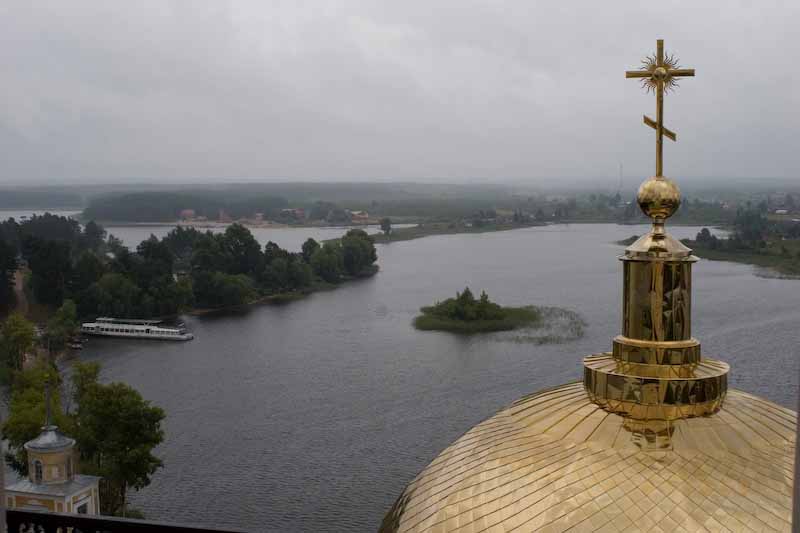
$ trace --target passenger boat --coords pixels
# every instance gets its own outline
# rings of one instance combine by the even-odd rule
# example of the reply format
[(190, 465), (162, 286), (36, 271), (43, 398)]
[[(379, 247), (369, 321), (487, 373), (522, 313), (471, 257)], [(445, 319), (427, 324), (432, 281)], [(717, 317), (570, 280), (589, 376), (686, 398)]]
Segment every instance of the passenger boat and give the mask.
[(194, 339), (194, 336), (183, 327), (176, 328), (163, 326), (159, 320), (118, 319), (107, 317), (101, 317), (92, 322), (82, 323), (81, 332), (86, 334), (93, 335), (126, 338), (138, 338), (181, 341)]

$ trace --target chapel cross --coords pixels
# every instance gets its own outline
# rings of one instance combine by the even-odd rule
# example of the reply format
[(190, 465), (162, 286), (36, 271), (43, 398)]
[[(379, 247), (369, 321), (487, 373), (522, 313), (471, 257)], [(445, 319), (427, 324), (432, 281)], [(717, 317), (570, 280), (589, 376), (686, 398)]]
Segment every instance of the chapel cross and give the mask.
[(649, 56), (642, 61), (643, 65), (640, 70), (632, 71), (626, 71), (626, 78), (642, 78), (642, 85), (649, 90), (653, 90), (656, 95), (657, 108), (655, 121), (645, 115), (644, 120), (645, 124), (655, 129), (656, 133), (656, 177), (663, 177), (663, 154), (662, 141), (665, 136), (676, 142), (676, 134), (663, 126), (663, 99), (665, 91), (677, 87), (677, 78), (695, 76), (695, 70), (679, 68), (677, 59), (673, 56), (665, 56), (663, 43), (663, 39), (657, 39), (657, 51), (655, 56)]

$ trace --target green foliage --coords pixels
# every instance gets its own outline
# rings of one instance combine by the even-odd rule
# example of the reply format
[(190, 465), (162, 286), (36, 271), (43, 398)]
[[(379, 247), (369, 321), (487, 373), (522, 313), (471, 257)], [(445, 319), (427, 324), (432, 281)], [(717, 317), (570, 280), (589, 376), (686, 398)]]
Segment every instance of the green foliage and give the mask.
[(308, 238), (302, 245), (302, 255), (303, 259), (306, 263), (310, 263), (311, 258), (316, 251), (321, 247), (318, 242), (312, 238)]
[(751, 209), (739, 209), (734, 220), (734, 237), (749, 246), (754, 246), (764, 239), (769, 229), (769, 225), (767, 219), (760, 211)]
[(69, 284), (69, 292), (74, 296), (79, 295), (91, 287), (91, 285), (100, 279), (107, 270), (107, 267), (103, 260), (95, 252), (89, 251), (84, 251), (78, 258), (72, 271), (72, 275)]
[(24, 318), (22, 314), (15, 312), (8, 317), (0, 329), (0, 348), (5, 363), (5, 367), (14, 370), (21, 370), (24, 356), (34, 348), (36, 337), (35, 329), (33, 324)]
[(312, 255), (310, 264), (315, 275), (319, 276), (320, 278), (329, 283), (339, 283), (344, 268), (341, 249), (338, 243), (325, 243), (325, 244)]
[(139, 305), (141, 290), (132, 280), (122, 273), (105, 273), (93, 287), (91, 291), (91, 298), (96, 304), (97, 315), (126, 318), (133, 318), (139, 316)]
[(48, 321), (43, 340), (51, 353), (64, 349), (68, 340), (76, 333), (79, 326), (76, 304), (71, 300), (65, 300), (62, 305)]
[(392, 226), (392, 222), (390, 218), (386, 217), (380, 219), (380, 227), (384, 234), (388, 235), (391, 231)]
[(242, 274), (235, 275), (218, 272), (201, 271), (194, 274), (192, 283), (194, 291), (195, 303), (201, 307), (212, 308), (240, 305), (251, 301), (257, 293), (252, 278)]
[(259, 271), (263, 261), (260, 245), (247, 228), (239, 224), (232, 224), (226, 228), (223, 240), (226, 254), (229, 258), (230, 264), (228, 269), (228, 273), (233, 274), (241, 274), (254, 275)]
[(162, 240), (167, 246), (175, 257), (178, 262), (183, 266), (188, 266), (193, 250), (197, 244), (205, 235), (200, 231), (193, 227), (186, 227), (178, 226), (170, 231)]
[(67, 281), (71, 276), (72, 267), (71, 248), (68, 242), (57, 240), (47, 240), (37, 237), (27, 237), (23, 242), (23, 253), (32, 272), (31, 282), (33, 293), (37, 300), (42, 303), (57, 306), (61, 304), (64, 298)]
[(67, 431), (71, 429), (71, 420), (62, 412), (60, 394), (57, 393), (61, 378), (53, 365), (44, 362), (40, 362), (30, 368), (17, 372), (13, 383), (9, 414), (2, 427), (3, 436), (8, 440), (9, 449), (5, 457), (7, 464), (20, 475), (26, 476), (28, 468), (27, 453), (23, 447), (24, 443), (38, 436), (46, 420), (45, 391), (45, 384), (49, 383), (51, 387), (51, 415), (55, 423)]
[(287, 258), (283, 257), (276, 257), (265, 266), (261, 278), (263, 287), (272, 292), (279, 292), (285, 289), (289, 286), (289, 262)]
[(342, 258), (341, 262), (344, 270), (349, 276), (357, 276), (363, 272), (374, 263), (377, 259), (376, 251), (372, 240), (367, 233), (359, 229), (355, 229), (347, 232), (340, 242), (340, 247)]
[(467, 321), (490, 320), (501, 320), (506, 318), (506, 313), (502, 307), (495, 303), (490, 301), (486, 293), (482, 292), (479, 299), (475, 299), (468, 286), (462, 292), (457, 294), (455, 298), (450, 298), (438, 303), (433, 306), (422, 308), (422, 313), (453, 320)]
[(163, 467), (163, 462), (152, 454), (153, 449), (163, 441), (164, 434), (161, 424), (165, 416), (163, 410), (145, 401), (136, 390), (122, 383), (101, 384), (96, 380), (99, 372), (96, 366), (83, 367), (76, 363), (76, 384), (73, 390), (73, 400), (78, 407), (74, 417), (74, 433), (86, 470), (102, 477), (100, 498), (103, 512), (107, 514), (119, 514), (124, 508), (127, 490), (131, 488), (138, 490), (148, 485), (157, 469)]
[(10, 244), (0, 238), (0, 309), (10, 307), (14, 300), (14, 274), (17, 268), (16, 249)]
[(98, 250), (102, 248), (106, 237), (106, 230), (94, 221), (90, 220), (84, 227), (84, 241), (86, 249), (91, 250)]
[(462, 292), (457, 294), (455, 298), (450, 298), (431, 306), (421, 308), (421, 315), (415, 318), (414, 325), (417, 329), (426, 330), (441, 330), (468, 333), (511, 330), (536, 323), (540, 318), (540, 314), (535, 307), (503, 307), (490, 301), (486, 293), (482, 292), (480, 298), (476, 299), (468, 287)]
[[(247, 303), (261, 296), (306, 292), (318, 278), (330, 283), (372, 272), (377, 258), (372, 238), (360, 230), (350, 230), (340, 242), (322, 247), (313, 239), (305, 241), (301, 253), (293, 254), (271, 241), (262, 249), (250, 231), (244, 225), (232, 224), (221, 234), (178, 227), (161, 240), (152, 235), (138, 245), (133, 253), (111, 234), (102, 242), (105, 230), (92, 222), (71, 241), (66, 238), (72, 235), (75, 224), (62, 217), (47, 217), (44, 222), (37, 220), (35, 232), (20, 229), (28, 227), (10, 220), (0, 224), (0, 236), (10, 235), (16, 238), (24, 234), (22, 248), (31, 268), (31, 282), (36, 298), (41, 302), (59, 305), (67, 298), (76, 302), (79, 318), (103, 315), (125, 318), (147, 318), (173, 315), (193, 304), (209, 309)], [(38, 234), (38, 228), (55, 227), (57, 235), (65, 239), (53, 239)], [(51, 338), (51, 346), (63, 346), (63, 335), (59, 334)]]

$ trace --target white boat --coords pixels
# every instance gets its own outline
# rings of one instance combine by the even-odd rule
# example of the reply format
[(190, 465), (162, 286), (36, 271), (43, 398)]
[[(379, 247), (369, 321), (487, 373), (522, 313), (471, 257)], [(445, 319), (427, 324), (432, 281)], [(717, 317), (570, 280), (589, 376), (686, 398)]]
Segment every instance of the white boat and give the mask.
[(138, 338), (181, 341), (190, 340), (195, 337), (183, 327), (176, 328), (161, 326), (161, 321), (153, 320), (118, 319), (106, 317), (101, 317), (92, 322), (82, 323), (81, 332), (86, 334), (93, 335), (126, 338)]

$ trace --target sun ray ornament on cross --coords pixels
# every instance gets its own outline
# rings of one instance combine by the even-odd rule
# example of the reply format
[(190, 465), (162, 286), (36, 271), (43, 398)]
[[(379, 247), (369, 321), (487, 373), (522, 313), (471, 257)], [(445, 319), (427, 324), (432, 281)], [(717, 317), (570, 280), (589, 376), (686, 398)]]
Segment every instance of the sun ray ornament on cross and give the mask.
[(665, 136), (676, 142), (676, 134), (663, 126), (663, 105), (664, 93), (675, 89), (678, 85), (677, 81), (681, 77), (692, 77), (696, 74), (694, 69), (679, 68), (677, 59), (671, 55), (665, 55), (663, 43), (663, 39), (657, 39), (657, 51), (655, 55), (646, 57), (642, 62), (641, 70), (626, 71), (626, 78), (637, 78), (642, 80), (642, 85), (648, 92), (653, 91), (656, 96), (656, 121), (644, 115), (644, 124), (656, 129), (656, 177), (663, 177), (663, 148), (662, 141)]

